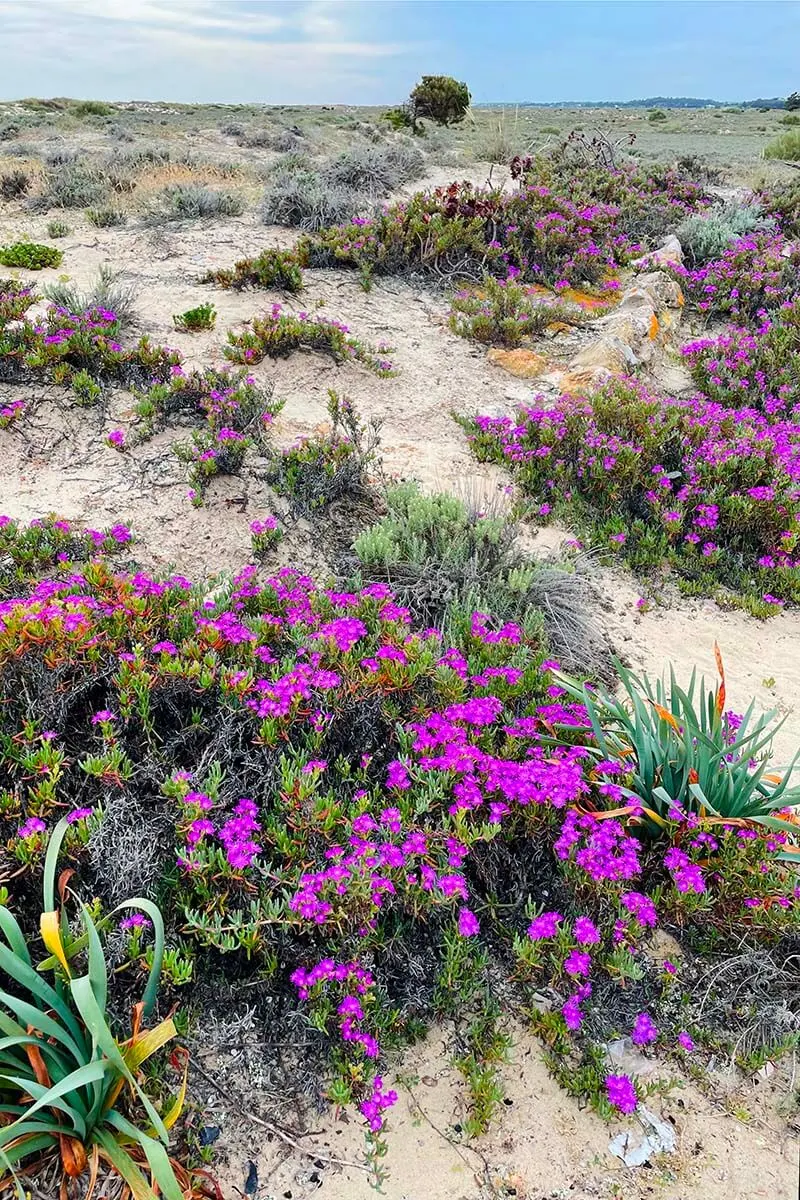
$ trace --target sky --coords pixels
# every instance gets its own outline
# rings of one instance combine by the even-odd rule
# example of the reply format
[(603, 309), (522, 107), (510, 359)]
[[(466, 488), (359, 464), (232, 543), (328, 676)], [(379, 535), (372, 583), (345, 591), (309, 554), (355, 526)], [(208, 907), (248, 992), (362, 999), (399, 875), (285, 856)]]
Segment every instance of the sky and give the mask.
[(785, 95), (800, 88), (800, 0), (235, 0), (0, 0), (0, 99), (59, 96), (114, 100), (289, 104), (385, 104), (401, 102), (422, 73), (450, 74), (469, 83), (474, 103), (617, 99), (682, 95), (731, 100)]

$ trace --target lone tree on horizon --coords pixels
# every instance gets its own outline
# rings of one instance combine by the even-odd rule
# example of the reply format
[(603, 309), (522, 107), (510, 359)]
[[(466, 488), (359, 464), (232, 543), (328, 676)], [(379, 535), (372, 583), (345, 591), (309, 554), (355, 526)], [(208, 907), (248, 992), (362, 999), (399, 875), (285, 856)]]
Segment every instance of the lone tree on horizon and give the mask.
[(428, 75), (423, 77), (411, 92), (409, 103), (414, 119), (427, 118), (442, 126), (446, 126), (463, 121), (471, 101), (471, 94), (466, 83), (447, 76), (440, 75), (436, 76)]
[(419, 122), (424, 118), (444, 127), (461, 122), (470, 108), (471, 95), (466, 83), (447, 76), (426, 75), (422, 77), (411, 92), (409, 99), (403, 105), (386, 111), (382, 116), (396, 129), (409, 128), (416, 134), (424, 134), (424, 129)]
[(794, 111), (800, 109), (800, 92), (795, 91), (786, 98), (784, 107), (790, 111)]

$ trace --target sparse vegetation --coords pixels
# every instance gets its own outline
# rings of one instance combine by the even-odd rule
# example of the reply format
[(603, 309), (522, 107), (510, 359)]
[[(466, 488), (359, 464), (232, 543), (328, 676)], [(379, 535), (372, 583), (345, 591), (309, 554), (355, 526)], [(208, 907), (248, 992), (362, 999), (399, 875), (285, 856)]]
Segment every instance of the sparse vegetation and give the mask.
[(255, 258), (239, 260), (232, 269), (222, 269), (210, 272), (202, 278), (202, 282), (216, 283), (224, 288), (242, 289), (252, 287), (281, 290), (292, 293), (298, 292), (302, 286), (302, 274), (294, 253), (271, 249), (267, 249)]
[(127, 222), (127, 215), (118, 209), (110, 208), (103, 208), (99, 209), (89, 209), (86, 214), (87, 218), (91, 224), (98, 228), (108, 228), (124, 226)]
[(217, 314), (213, 304), (207, 302), (172, 317), (176, 329), (186, 332), (195, 332), (213, 329), (216, 323)]
[(318, 231), (350, 221), (369, 208), (369, 203), (362, 194), (350, 188), (330, 183), (316, 171), (291, 168), (275, 172), (264, 193), (261, 210), (263, 224), (289, 226), (312, 232)]
[(256, 317), (250, 323), (250, 328), (240, 333), (229, 330), (224, 354), (230, 361), (244, 365), (254, 365), (266, 357), (283, 357), (301, 348), (328, 353), (337, 363), (358, 362), (381, 377), (390, 377), (394, 372), (391, 363), (384, 357), (389, 348), (384, 346), (375, 348), (351, 336), (349, 328), (336, 319), (312, 315), (302, 312), (298, 314), (285, 313), (277, 302), (265, 317)]
[(0, 174), (0, 198), (6, 201), (17, 199), (25, 195), (30, 189), (31, 181), (27, 173), (19, 169), (6, 173)]
[(240, 216), (244, 212), (245, 206), (244, 198), (240, 195), (196, 184), (177, 184), (166, 187), (159, 199), (159, 206), (155, 213), (167, 219), (196, 219)]
[(115, 324), (120, 327), (130, 324), (135, 312), (138, 289), (136, 285), (125, 280), (125, 274), (105, 264), (99, 269), (96, 281), (90, 289), (82, 290), (67, 281), (60, 281), (45, 285), (43, 295), (55, 305), (70, 314), (76, 315), (95, 310), (101, 310), (112, 313)]

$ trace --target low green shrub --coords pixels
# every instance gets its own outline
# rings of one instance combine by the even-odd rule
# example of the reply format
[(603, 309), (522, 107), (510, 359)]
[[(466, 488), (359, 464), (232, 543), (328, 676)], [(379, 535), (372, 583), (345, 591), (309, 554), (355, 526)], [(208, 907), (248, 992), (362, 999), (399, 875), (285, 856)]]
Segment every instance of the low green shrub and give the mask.
[(72, 231), (71, 227), (66, 222), (55, 220), (49, 222), (47, 226), (47, 236), (54, 239), (68, 236)]
[(726, 249), (738, 239), (753, 233), (771, 231), (775, 226), (774, 221), (763, 213), (758, 204), (741, 204), (729, 203), (716, 210), (688, 217), (675, 231), (685, 253), (692, 264), (700, 266), (722, 257)]
[(18, 242), (4, 246), (0, 246), (0, 265), (8, 267), (35, 270), (58, 267), (63, 259), (63, 253), (54, 247), (30, 242)]
[(363, 579), (385, 581), (420, 624), (437, 627), (447, 633), (454, 614), (471, 609), (492, 611), (499, 620), (521, 621), (529, 611), (539, 612), (549, 643), (561, 662), (587, 671), (595, 678), (609, 674), (609, 658), (591, 612), (591, 593), (585, 578), (564, 566), (531, 561), (516, 548), (516, 529), (508, 515), (448, 493), (425, 494), (414, 481), (391, 485), (385, 494), (386, 516), (360, 533), (353, 545), (357, 568)]
[(241, 332), (229, 331), (227, 336), (228, 344), (224, 349), (224, 354), (230, 361), (248, 366), (259, 362), (265, 357), (285, 357), (300, 348), (328, 353), (338, 363), (357, 361), (380, 377), (387, 378), (395, 374), (392, 364), (384, 357), (389, 348), (374, 348), (367, 343), (352, 337), (348, 327), (335, 319), (313, 316), (304, 312), (297, 314), (283, 313), (280, 304), (275, 303), (270, 313), (252, 320), (250, 329)]
[(800, 130), (794, 129), (771, 141), (763, 150), (764, 158), (772, 160), (782, 160), (793, 162), (800, 160)]
[(164, 189), (158, 198), (156, 213), (168, 219), (191, 219), (241, 216), (245, 209), (245, 200), (241, 195), (223, 191), (196, 184), (174, 184)]
[(91, 100), (85, 100), (77, 103), (72, 106), (71, 111), (76, 117), (99, 116), (106, 117), (112, 115), (114, 108), (103, 102)]
[(185, 332), (194, 332), (213, 329), (216, 323), (217, 314), (213, 303), (205, 303), (173, 316), (173, 322), (176, 329)]
[(586, 319), (584, 313), (575, 305), (568, 305), (537, 293), (532, 287), (521, 284), (511, 278), (503, 281), (487, 274), (477, 289), (462, 289), (453, 296), (449, 318), (450, 328), (459, 335), (485, 344), (518, 347), (526, 340), (541, 334), (547, 326), (557, 322), (579, 326)]
[(224, 288), (233, 288), (239, 290), (250, 287), (281, 290), (292, 293), (300, 291), (302, 287), (302, 272), (293, 252), (268, 248), (254, 258), (247, 258), (236, 262), (233, 268), (211, 271), (201, 278), (202, 283), (216, 283)]
[(117, 209), (109, 208), (102, 208), (100, 209), (91, 209), (87, 210), (86, 215), (90, 223), (96, 227), (101, 228), (120, 227), (125, 225), (128, 219), (127, 214)]
[(658, 123), (666, 121), (668, 118), (667, 114), (662, 110), (658, 109), (653, 109), (648, 112), (648, 116), (647, 118), (650, 123)]

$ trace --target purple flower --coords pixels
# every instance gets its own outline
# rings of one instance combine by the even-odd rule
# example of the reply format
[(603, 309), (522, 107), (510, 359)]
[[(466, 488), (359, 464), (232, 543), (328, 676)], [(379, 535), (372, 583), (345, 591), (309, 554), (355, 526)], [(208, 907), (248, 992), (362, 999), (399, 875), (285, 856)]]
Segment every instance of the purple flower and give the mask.
[(564, 971), (572, 977), (588, 975), (591, 969), (591, 957), (588, 953), (575, 950), (573, 950), (564, 961)]
[(594, 923), (587, 916), (579, 916), (574, 923), (573, 929), (575, 938), (578, 943), (584, 945), (596, 944), (600, 942), (600, 935)]
[(19, 838), (26, 839), (34, 836), (37, 834), (45, 832), (46, 828), (46, 824), (41, 818), (33, 816), (28, 819), (18, 830), (17, 835)]
[(682, 1031), (678, 1036), (677, 1041), (681, 1048), (688, 1053), (691, 1053), (695, 1048), (693, 1040), (689, 1034), (685, 1031)]
[(529, 938), (534, 941), (541, 940), (546, 938), (553, 937), (558, 933), (558, 923), (564, 919), (559, 912), (545, 912), (534, 918), (528, 927), (527, 933)]
[(140, 913), (134, 913), (122, 919), (119, 923), (119, 928), (124, 930), (143, 929), (152, 927), (152, 923), (149, 918)]
[(632, 1031), (631, 1038), (634, 1044), (641, 1046), (651, 1043), (657, 1040), (659, 1032), (648, 1012), (642, 1012), (636, 1017)]
[(608, 1075), (605, 1080), (605, 1084), (609, 1103), (624, 1114), (632, 1114), (638, 1106), (638, 1099), (635, 1087), (629, 1076), (625, 1075)]
[(109, 710), (103, 709), (95, 713), (91, 719), (91, 724), (93, 725), (118, 720), (115, 714)]
[(480, 928), (478, 919), (472, 911), (465, 907), (459, 908), (458, 925), (458, 932), (463, 937), (471, 937), (478, 934)]
[(90, 807), (85, 807), (81, 808), (77, 808), (68, 813), (66, 817), (67, 824), (73, 824), (79, 821), (87, 819), (93, 815), (94, 810)]

